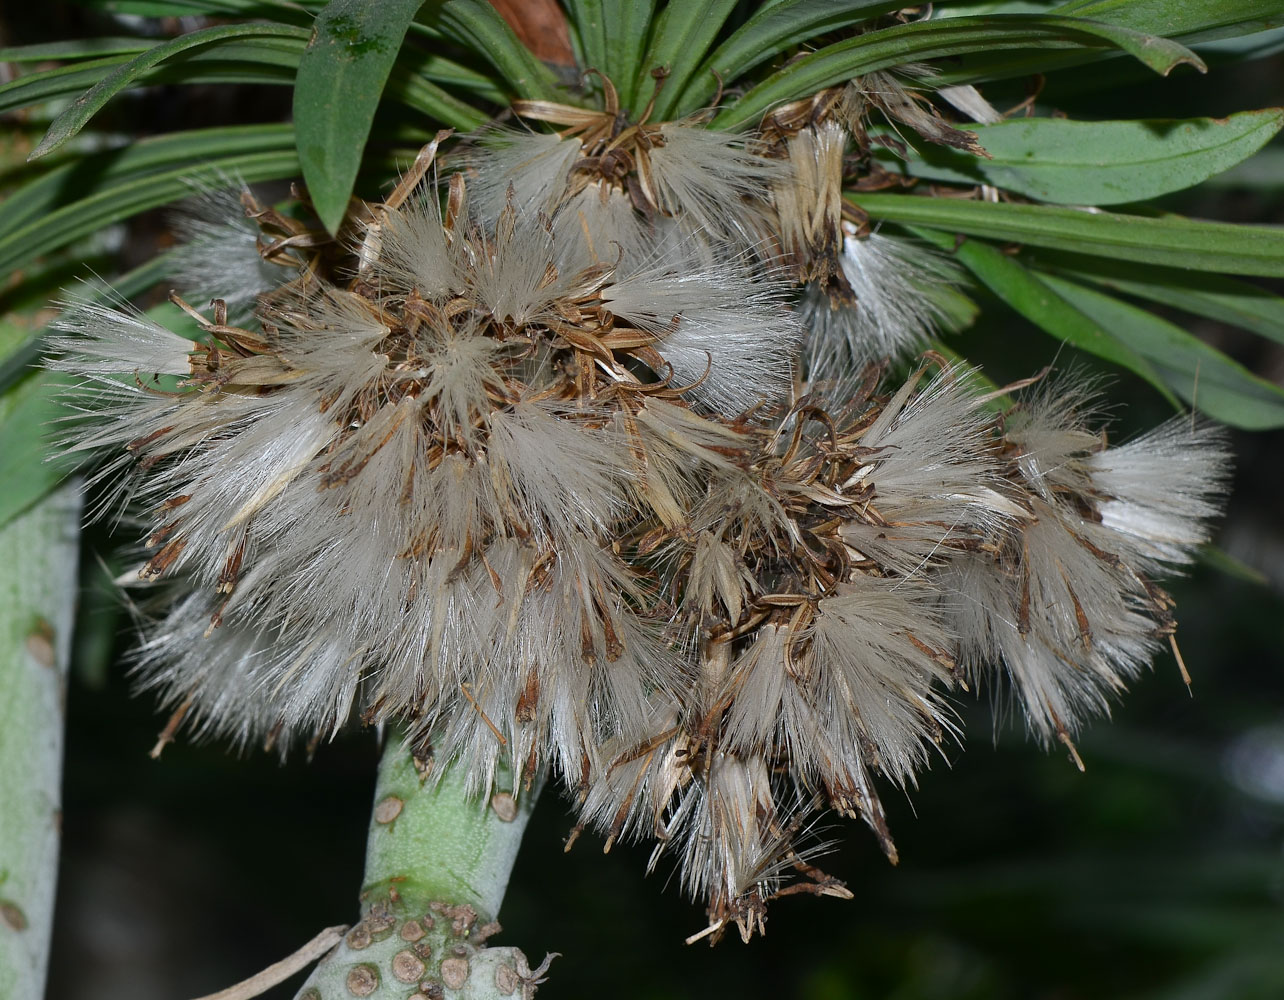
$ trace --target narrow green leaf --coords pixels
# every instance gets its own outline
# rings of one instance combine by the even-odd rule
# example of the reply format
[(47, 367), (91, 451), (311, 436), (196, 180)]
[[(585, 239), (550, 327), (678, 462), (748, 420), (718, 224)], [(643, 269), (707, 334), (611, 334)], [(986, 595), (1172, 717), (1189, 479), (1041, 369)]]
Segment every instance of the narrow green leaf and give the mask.
[(650, 67), (641, 66), (644, 51), (655, 8), (655, 0), (609, 0), (605, 7), (606, 23), (606, 49), (605, 70), (618, 87), (621, 107), (628, 108), (638, 103), (644, 105), (653, 92), (653, 84), (649, 77)]
[(909, 225), (924, 225), (987, 238), (1179, 268), (1263, 276), (1284, 276), (1284, 228), (1197, 221), (1173, 215), (1155, 218), (1055, 206), (996, 203), (872, 192), (852, 198), (873, 218)]
[(284, 25), (243, 24), (206, 28), (156, 46), (115, 68), (59, 115), (28, 159), (36, 159), (56, 149), (77, 133), (110, 98), (133, 83), (141, 74), (169, 58), (191, 49), (231, 39), (238, 39), (256, 36), (299, 37), (302, 29)]
[[(253, 83), (284, 84), (293, 82), (295, 69), (305, 44), (305, 38), (260, 37), (229, 40), (182, 53), (142, 73), (131, 82), (135, 86), (163, 83)], [(52, 70), (25, 76), (0, 87), (0, 112), (36, 105), (51, 100), (81, 93), (96, 84), (127, 60), (128, 55), (76, 63)]]
[(169, 17), (198, 16), (256, 18), (264, 18), (301, 24), (312, 22), (314, 9), (323, 6), (322, 0), (76, 0), (80, 5), (94, 7), (115, 14), (131, 14), (146, 17)]
[(1056, 14), (1088, 18), (1120, 26), (1170, 37), (1199, 33), (1206, 34), (1219, 29), (1235, 27), (1240, 35), (1284, 23), (1284, 12), (1278, 0), (1166, 0), (1070, 0), (1054, 9)]
[(1201, 563), (1226, 574), (1260, 586), (1267, 586), (1271, 583), (1268, 576), (1256, 568), (1233, 556), (1220, 547), (1209, 545), (1200, 547), (1199, 554)]
[(513, 31), (487, 0), (446, 0), (427, 21), (429, 25), (441, 31), (446, 38), (483, 57), (493, 65), (517, 97), (535, 100), (559, 100), (557, 81), (552, 71), (537, 59), (517, 38)]
[(993, 246), (977, 240), (965, 240), (956, 246), (951, 234), (917, 227), (909, 227), (914, 234), (948, 251), (986, 286), (1015, 311), (1054, 337), (1136, 373), (1150, 383), (1173, 404), (1178, 404), (1158, 372), (1141, 354), (1119, 340), (1094, 319), (1057, 294), (1015, 259), (1002, 253)]
[(218, 157), (199, 163), (188, 162), (174, 169), (123, 179), (46, 215), (0, 237), (0, 273), (7, 273), (45, 253), (70, 244), (104, 227), (148, 209), (158, 207), (191, 196), (193, 182), (218, 183), (222, 176), (237, 176), (248, 182), (292, 177), (298, 173), (298, 158), (293, 148), (273, 151)]
[(1039, 250), (1024, 255), (1033, 266), (1116, 291), (1240, 327), (1284, 345), (1284, 298), (1256, 285), (1219, 275), (1205, 273), (1193, 281), (1189, 272), (1172, 269), (1057, 252)]
[(573, 0), (567, 4), (573, 26), (579, 40), (585, 69), (594, 69), (606, 73), (606, 23), (603, 0)]
[(499, 79), (492, 75), (447, 58), (435, 52), (420, 51), (417, 47), (408, 46), (403, 48), (393, 75), (401, 70), (445, 86), (471, 97), (497, 104), (507, 104), (508, 95)]
[(104, 37), (91, 39), (78, 39), (4, 48), (0, 48), (0, 62), (19, 63), (97, 58), (112, 55), (131, 55), (151, 48), (151, 42), (144, 39), (125, 37)]
[(1143, 309), (1056, 276), (1042, 275), (1039, 280), (1129, 345), (1133, 350), (1147, 358), (1177, 395), (1206, 414), (1231, 425), (1253, 430), (1284, 427), (1284, 390), (1255, 375), (1229, 357), (1179, 327)]
[(1211, 64), (1224, 62), (1247, 61), (1263, 58), (1284, 52), (1284, 10), (1279, 17), (1280, 26), (1256, 30), (1249, 34), (1234, 34), (1199, 43), (1199, 51)]
[(19, 321), (18, 317), (0, 317), (0, 396), (7, 392), (40, 358), (40, 332), (25, 325), (26, 317)]
[(664, 86), (657, 100), (654, 117), (658, 120), (670, 119), (684, 88), (735, 5), (735, 0), (709, 0), (703, 3), (693, 2), (669, 3), (657, 18), (649, 47), (639, 69), (645, 73), (662, 68), (668, 71)]
[(1055, 0), (979, 0), (948, 0), (943, 4), (934, 4), (931, 16), (940, 19), (962, 16), (1017, 13), (1030, 14), (1049, 14)]
[(796, 60), (757, 85), (715, 118), (710, 127), (731, 130), (747, 127), (775, 105), (796, 100), (859, 75), (907, 63), (979, 51), (1020, 48), (1117, 47), (1133, 55), (1155, 71), (1165, 75), (1175, 66), (1187, 62), (1202, 71), (1205, 67), (1197, 55), (1177, 43), (1128, 29), (1077, 18), (1011, 14), (986, 16), (972, 16), (913, 22), (863, 34), (831, 45)]
[(331, 233), (336, 231), (346, 211), (376, 109), (412, 18), (423, 4), (423, 0), (384, 0), (376, 5), (363, 0), (332, 0), (318, 15), (311, 38), (299, 64), (293, 106), (299, 159), (306, 184), (319, 218)]
[(84, 194), (135, 178), (185, 165), (194, 170), (207, 160), (227, 156), (289, 150), (293, 143), (293, 130), (289, 125), (272, 124), (193, 130), (140, 140), (125, 147), (90, 154), (47, 170), (42, 175), (11, 192), (0, 204), (0, 248), (23, 227), (38, 228), (39, 221), (78, 193)]
[(37, 104), (72, 93), (77, 93), (95, 84), (115, 68), (129, 61), (131, 55), (123, 54), (85, 61), (25, 75), (0, 86), (0, 113)]
[[(399, 62), (392, 68), (384, 93), (385, 99), (401, 103), (420, 112), (437, 125), (443, 125), (463, 131), (471, 131), (483, 125), (490, 117), (429, 80), (417, 70), (417, 65), (413, 61)], [(484, 88), (495, 94), (499, 102), (507, 103), (505, 97), (492, 83)]]
[[(1051, 12), (1058, 15), (1087, 18), (1138, 31), (1149, 32), (1178, 40), (1187, 45), (1218, 38), (1249, 34), (1284, 24), (1284, 12), (1278, 0), (1090, 0), (1065, 4)], [(1081, 50), (1077, 52), (1047, 53), (983, 53), (963, 57), (955, 67), (944, 67), (939, 83), (946, 85), (1016, 77), (1079, 65), (1091, 60), (1114, 56), (1116, 53)]]
[(696, 70), (673, 107), (677, 116), (691, 113), (703, 107), (717, 92), (720, 79), (723, 85), (743, 76), (751, 70), (795, 45), (833, 31), (852, 26), (881, 13), (903, 7), (901, 0), (783, 0), (774, 4), (761, 8), (723, 42)]
[(1284, 110), (1278, 108), (1237, 113), (1225, 119), (1152, 120), (1084, 122), (1053, 118), (1017, 118), (990, 125), (969, 125), (990, 159), (938, 145), (921, 144), (907, 157), (906, 168), (914, 176), (969, 184), (986, 183), (1046, 202), (1082, 205), (1110, 205), (1142, 200), (1190, 187), (1250, 157), (1284, 126)]
[(47, 438), (49, 424), (63, 411), (51, 390), (51, 373), (43, 372), (29, 376), (5, 394), (0, 412), (0, 482), (5, 484), (0, 493), (0, 525), (4, 525), (48, 493), (66, 473), (66, 469), (45, 461), (49, 450)]

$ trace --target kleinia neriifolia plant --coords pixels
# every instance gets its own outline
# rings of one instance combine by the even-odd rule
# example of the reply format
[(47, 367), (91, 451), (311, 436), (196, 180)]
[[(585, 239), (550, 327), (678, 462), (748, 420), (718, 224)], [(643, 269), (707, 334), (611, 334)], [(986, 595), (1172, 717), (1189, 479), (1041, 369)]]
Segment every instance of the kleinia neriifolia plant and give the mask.
[[(584, 832), (643, 841), (707, 912), (688, 941), (762, 934), (770, 901), (798, 892), (850, 900), (854, 893), (816, 863), (834, 844), (825, 811), (865, 821), (890, 862), (899, 859), (881, 797), (962, 744), (960, 699), (974, 692), (1017, 707), (1033, 737), (1083, 765), (1074, 740), (1167, 647), (1179, 658), (1174, 605), (1159, 580), (1197, 558), (1228, 489), (1229, 447), (1215, 420), (1252, 428), (1284, 425), (1284, 393), (1098, 280), (1100, 257), (1124, 260), (1141, 300), (1188, 281), (1187, 308), (1216, 315), (1217, 297), (1198, 294), (1203, 272), (1281, 273), (1281, 233), (1111, 207), (1190, 186), (1250, 155), (1281, 127), (1279, 110), (1169, 123), (1106, 122), (1082, 132), (1033, 86), (1013, 101), (1009, 80), (1114, 54), (1161, 73), (1206, 66), (1190, 44), (1257, 24), (1181, 10), (1157, 37), (1128, 5), (977, 5), (585, 3), (494, 8), (478, 0), (377, 5), (338, 0), (318, 9), (263, 7), (280, 22), (213, 23), (121, 59), (51, 123), (35, 157), (72, 141), (109, 97), (165, 68), (202, 80), (199, 56), (267, 47), (297, 71), (294, 124), (228, 131), (243, 152), (174, 153), (170, 175), (138, 175), (129, 213), (188, 193), (177, 246), (138, 279), (65, 291), (41, 342), (59, 452), (85, 468), (92, 511), (141, 529), (127, 583), (139, 633), (130, 672), (170, 712), (156, 752), (179, 735), (307, 754), (348, 727), (377, 726), (385, 742), (359, 917), (238, 990), (249, 997), (328, 949), (300, 998), (530, 996), (549, 968), (488, 944), (526, 819), (543, 784), (554, 783), (576, 812), (567, 847)], [(1058, 366), (1001, 386), (963, 357), (980, 285), (1069, 346)], [(1071, 361), (1080, 348), (1142, 377), (1179, 410), (1147, 434), (1111, 441), (1098, 382)], [(159, 277), (171, 287), (166, 305), (144, 311), (128, 299)], [(1112, 183), (1095, 189), (1072, 156), (1102, 164)], [(252, 183), (301, 174), (284, 201)], [(25, 77), (0, 90), (37, 100)], [(24, 252), (0, 230), (0, 257)], [(521, 43), (541, 31), (540, 59)]]

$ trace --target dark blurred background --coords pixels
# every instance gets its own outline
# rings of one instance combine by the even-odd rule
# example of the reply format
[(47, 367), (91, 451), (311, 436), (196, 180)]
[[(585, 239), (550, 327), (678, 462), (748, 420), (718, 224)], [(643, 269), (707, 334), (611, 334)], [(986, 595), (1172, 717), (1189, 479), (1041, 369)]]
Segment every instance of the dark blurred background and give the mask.
[[(549, 793), (536, 812), (505, 903), (501, 938), (538, 960), (546, 950), (562, 952), (540, 997), (690, 1000), (710, 997), (920, 1000), (1268, 1000), (1284, 992), (1284, 432), (1235, 436), (1237, 480), (1217, 545), (1239, 565), (1232, 573), (1205, 562), (1170, 587), (1178, 599), (1179, 641), (1194, 682), (1188, 694), (1170, 654), (1078, 742), (1087, 770), (1081, 775), (1061, 752), (1043, 753), (1012, 720), (997, 720), (986, 695), (957, 702), (969, 746), (949, 746), (909, 796), (884, 790), (902, 862), (890, 868), (863, 825), (834, 819), (826, 834), (841, 841), (821, 865), (848, 881), (854, 901), (792, 897), (771, 906), (766, 937), (743, 946), (733, 934), (715, 949), (682, 941), (705, 925), (701, 908), (683, 900), (666, 867), (645, 878), (647, 847), (618, 846), (607, 856), (587, 834), (566, 854), (561, 844), (572, 823), (567, 804)], [(223, 988), (291, 952), (322, 927), (354, 919), (377, 751), (373, 733), (357, 731), (321, 748), (311, 762), (177, 742), (156, 762), (147, 756), (164, 721), (147, 698), (135, 699), (117, 657), (130, 643), (127, 620), (109, 586), (111, 540), (100, 526), (87, 539), (82, 623), (69, 701), (63, 859), (49, 996), (55, 1000), (181, 1000)], [(1080, 118), (1216, 115), (1284, 103), (1284, 57), (1213, 65), (1209, 75), (1150, 79), (1122, 59), (1050, 76), (1040, 104)], [(109, 106), (106, 114), (127, 135), (285, 115), (289, 96), (280, 90), (157, 87)], [(1193, 216), (1284, 223), (1284, 145), (1275, 142), (1265, 162), (1163, 204)], [(1072, 354), (980, 294), (982, 325), (950, 343), (1002, 382)], [(25, 11), (7, 3), (0, 15), (0, 45), (112, 32), (100, 16), (58, 4)], [(1172, 314), (1265, 377), (1284, 382), (1284, 348)], [(1112, 376), (1116, 439), (1166, 417), (1163, 400), (1131, 377)], [(168, 238), (158, 215), (120, 233), (99, 268), (145, 258)], [(1016, 83), (985, 92), (1002, 109), (1025, 96)], [(291, 998), (300, 977), (266, 997)]]

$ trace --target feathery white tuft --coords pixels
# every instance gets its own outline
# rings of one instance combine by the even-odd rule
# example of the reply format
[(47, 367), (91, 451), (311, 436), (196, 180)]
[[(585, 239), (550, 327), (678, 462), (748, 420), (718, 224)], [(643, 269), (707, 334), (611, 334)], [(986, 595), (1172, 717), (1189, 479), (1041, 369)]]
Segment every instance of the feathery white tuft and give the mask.
[(1088, 715), (1107, 712), (1111, 701), (1149, 662), (1162, 639), (1172, 634), (1171, 601), (1147, 576), (1190, 559), (1192, 548), (1207, 538), (1207, 520), (1217, 512), (1228, 460), (1222, 435), (1208, 427), (1193, 427), (1180, 417), (1123, 447), (1109, 448), (1088, 422), (1095, 405), (1090, 385), (1060, 380), (1041, 387), (1004, 417), (1006, 452), (1011, 463), (1010, 477), (1029, 513), (997, 533), (988, 556), (978, 552), (957, 557), (942, 571), (941, 584), (952, 595), (951, 618), (959, 637), (961, 659), (974, 678), (1000, 662), (1011, 678), (1032, 730), (1045, 742), (1070, 739)]
[(265, 260), (259, 251), (259, 228), (247, 215), (240, 196), (250, 190), (241, 183), (236, 187), (203, 189), (176, 212), (172, 227), (181, 235), (181, 240), (168, 256), (170, 280), (183, 294), (195, 297), (220, 298), (227, 304), (229, 322), (240, 326), (252, 320), (258, 296), (274, 289), (296, 276), (298, 269)]
[(808, 369), (813, 378), (829, 378), (871, 361), (904, 356), (924, 346), (942, 325), (948, 325), (953, 315), (947, 298), (962, 273), (951, 261), (923, 244), (875, 232), (864, 238), (849, 234), (844, 237), (838, 266), (856, 298), (854, 305), (832, 300), (827, 292), (814, 285), (808, 285), (798, 309), (803, 322), (812, 332), (807, 351), (809, 359)]
[(750, 150), (752, 141), (744, 136), (671, 121), (659, 127), (660, 143), (649, 151), (651, 169), (650, 181), (656, 203), (662, 213), (682, 219), (691, 230), (705, 230), (716, 239), (733, 239), (755, 243), (761, 238), (760, 223), (770, 183), (787, 175), (788, 168), (784, 161), (768, 159)]
[(1113, 533), (1114, 546), (1148, 572), (1159, 571), (1161, 564), (1181, 565), (1192, 561), (1196, 547), (1206, 542), (1210, 535), (1208, 521), (1220, 512), (1229, 474), (1230, 457), (1224, 432), (1204, 421), (1192, 425), (1189, 417), (1178, 416), (1128, 443), (1095, 453), (1087, 460), (1094, 488), (1102, 498), (1099, 503), (1101, 526)]
[(180, 337), (109, 292), (106, 303), (87, 293), (61, 301), (61, 312), (49, 326), (64, 335), (50, 337), (47, 344), (55, 354), (46, 364), (57, 370), (90, 376), (136, 375), (144, 381), (154, 375), (186, 375), (190, 370), (190, 354), (197, 346), (190, 340)]
[(447, 241), (436, 192), (431, 189), (421, 197), (415, 198), (400, 209), (385, 211), (377, 221), (378, 231), (375, 235), (379, 252), (372, 262), (373, 274), (393, 291), (415, 291), (429, 301), (439, 301), (459, 291), (462, 285), (458, 271), (458, 264)]
[(792, 359), (802, 335), (795, 321), (782, 302), (782, 288), (740, 257), (700, 266), (691, 264), (689, 252), (678, 251), (679, 256), (654, 261), (646, 268), (615, 280), (602, 291), (603, 302), (615, 315), (661, 338), (655, 348), (672, 367), (679, 382), (701, 382), (690, 394), (721, 413), (736, 413), (762, 400), (777, 398), (789, 384)]
[(571, 168), (581, 155), (581, 145), (578, 139), (493, 126), (473, 136), (473, 144), (456, 153), (455, 161), (467, 177), (470, 211), (479, 219), (491, 220), (499, 217), (511, 197), (516, 208), (525, 214), (535, 215), (539, 211), (551, 216), (565, 193)]
[(870, 503), (878, 518), (871, 520), (847, 520), (840, 529), (842, 539), (862, 554), (901, 576), (909, 576), (949, 557), (959, 544), (981, 540), (1024, 511), (1006, 496), (1000, 468), (993, 455), (990, 442), (992, 421), (980, 405), (963, 369), (947, 369), (935, 376), (927, 386), (915, 392), (918, 375), (904, 385), (860, 438), (861, 447), (871, 449), (871, 458), (842, 488), (872, 487)]

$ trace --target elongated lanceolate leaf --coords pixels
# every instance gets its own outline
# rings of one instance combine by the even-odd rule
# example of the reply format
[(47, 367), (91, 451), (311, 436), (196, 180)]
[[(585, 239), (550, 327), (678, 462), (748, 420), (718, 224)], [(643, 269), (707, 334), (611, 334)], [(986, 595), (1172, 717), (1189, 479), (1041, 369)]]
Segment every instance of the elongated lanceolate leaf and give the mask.
[(518, 39), (513, 31), (487, 0), (446, 0), (425, 20), (428, 28), (439, 32), (448, 39), (479, 55), (491, 63), (516, 97), (534, 100), (559, 100), (557, 81), (552, 71), (541, 63)]
[(144, 72), (174, 56), (194, 48), (226, 40), (258, 36), (295, 38), (301, 35), (302, 29), (284, 25), (242, 24), (203, 29), (156, 46), (115, 68), (75, 101), (55, 119), (48, 131), (29, 158), (36, 159), (56, 149), (77, 133), (113, 96), (129, 86)]
[(936, 145), (913, 149), (905, 165), (910, 174), (935, 180), (990, 184), (1045, 202), (1082, 205), (1110, 205), (1142, 200), (1190, 187), (1249, 158), (1284, 126), (1284, 109), (1242, 112), (1223, 119), (1156, 120), (1083, 122), (1052, 118), (1014, 119), (990, 125), (969, 125), (990, 159)]
[(393, 100), (420, 111), (435, 123), (466, 131), (478, 128), (488, 120), (488, 116), (448, 92), (432, 81), (427, 72), (422, 72), (415, 66), (422, 66), (424, 70), (436, 70), (432, 61), (417, 63), (413, 60), (399, 60), (390, 73), (384, 92), (385, 100)]
[(293, 143), (293, 129), (285, 123), (203, 129), (173, 133), (137, 141), (125, 147), (100, 151), (49, 168), (13, 191), (0, 204), (0, 247), (21, 228), (40, 219), (55, 209), (68, 204), (77, 193), (89, 194), (100, 188), (185, 164), (196, 170), (208, 159), (273, 150), (289, 150)]
[(36, 365), (40, 357), (40, 331), (28, 326), (25, 318), (0, 317), (0, 399), (15, 384), (29, 374), (29, 369)]
[(42, 102), (49, 99), (79, 92), (93, 86), (117, 67), (128, 62), (131, 57), (127, 53), (71, 63), (68, 65), (24, 75), (0, 86), (0, 113)]
[(1284, 10), (1278, 0), (1071, 0), (1054, 8), (1056, 14), (1088, 18), (1138, 30), (1158, 33), (1167, 37), (1198, 34), (1206, 37), (1220, 29), (1236, 28), (1238, 33), (1243, 34), (1284, 23)]
[(602, 0), (569, 0), (566, 4), (575, 36), (579, 41), (580, 56), (584, 67), (606, 72), (606, 23)]
[(46, 460), (50, 448), (48, 438), (51, 423), (65, 411), (54, 393), (52, 372), (30, 374), (6, 393), (0, 406), (0, 482), (4, 483), (4, 489), (0, 490), (0, 527), (49, 493), (67, 473), (66, 465), (60, 468)]
[(653, 92), (653, 85), (648, 75), (651, 68), (642, 65), (644, 48), (654, 14), (655, 0), (612, 0), (605, 5), (606, 21), (606, 70), (616, 82), (622, 106), (627, 108), (634, 104), (635, 99), (644, 105)]
[[(621, 106), (628, 109), (633, 99), (639, 63), (646, 45), (654, 8), (654, 0), (567, 0), (564, 4), (569, 16), (569, 26), (578, 48), (579, 66), (600, 72), (611, 81), (617, 92)], [(589, 80), (586, 85), (595, 88), (600, 87), (599, 81)]]
[(951, 234), (911, 226), (914, 234), (948, 251), (986, 286), (1018, 313), (1054, 337), (1134, 372), (1149, 382), (1173, 403), (1177, 402), (1156, 370), (1142, 355), (1114, 336), (1095, 320), (1061, 297), (1016, 260), (984, 242), (969, 239), (956, 244)]
[(294, 96), (294, 117), (301, 169), (317, 214), (328, 230), (334, 232), (342, 221), (361, 161), (375, 111), (411, 20), (422, 5), (422, 0), (382, 0), (378, 4), (360, 0), (333, 0), (318, 14), (313, 34), (300, 61)]
[(1046, 205), (1020, 205), (871, 192), (853, 199), (873, 218), (909, 225), (924, 225), (987, 238), (1179, 268), (1263, 276), (1284, 276), (1284, 228), (1197, 221), (1177, 216), (1147, 217)]
[[(507, 104), (507, 95), (495, 76), (461, 64), (438, 54), (403, 49), (397, 65), (390, 77), (389, 88), (397, 78), (398, 70), (453, 88), (473, 98), (498, 104)], [(484, 121), (486, 116), (470, 108), (471, 112)]]
[(642, 69), (649, 72), (653, 68), (668, 69), (668, 77), (656, 105), (656, 118), (662, 119), (670, 116), (685, 86), (735, 5), (734, 0), (711, 0), (711, 2), (669, 3), (656, 21), (651, 44), (642, 62)]
[(152, 46), (149, 40), (127, 37), (105, 37), (92, 39), (79, 39), (12, 47), (0, 48), (0, 62), (26, 63), (59, 60), (89, 59), (115, 55), (130, 55), (147, 50)]
[(1231, 555), (1223, 549), (1212, 545), (1203, 545), (1199, 551), (1200, 561), (1205, 565), (1231, 576), (1259, 586), (1269, 586), (1270, 578), (1260, 570)]
[(1256, 376), (1229, 357), (1179, 327), (1143, 309), (1056, 276), (1042, 275), (1039, 280), (1147, 358), (1177, 395), (1204, 413), (1231, 425), (1254, 430), (1284, 427), (1284, 389)]
[[(1207, 40), (1247, 35), (1284, 24), (1284, 8), (1278, 0), (1081, 0), (1076, 0), (1053, 9), (1052, 14), (1093, 20), (1176, 39), (1188, 45)], [(944, 66), (940, 82), (944, 84), (969, 83), (1041, 73), (1109, 56), (1114, 53), (1086, 51), (1051, 53), (1028, 53), (997, 52), (989, 55), (983, 51), (966, 55), (954, 66)]]
[[(289, 84), (293, 82), (299, 58), (305, 44), (305, 38), (270, 37), (234, 38), (183, 53), (183, 57), (149, 68), (130, 82), (135, 87), (159, 83), (244, 83)], [(129, 57), (121, 56), (73, 63), (53, 70), (29, 74), (0, 87), (0, 112), (33, 105), (49, 100), (79, 94), (100, 81)]]
[(1128, 52), (1157, 72), (1165, 75), (1175, 66), (1186, 62), (1203, 71), (1204, 65), (1196, 54), (1172, 41), (1128, 29), (1077, 18), (1011, 14), (1005, 15), (956, 17), (937, 21), (919, 21), (874, 31), (830, 45), (789, 64), (752, 89), (714, 119), (711, 127), (732, 130), (753, 124), (765, 112), (779, 104), (796, 100), (863, 74), (912, 62), (993, 49), (1092, 47), (1109, 46)]
[(1213, 274), (1202, 274), (1193, 282), (1189, 273), (1180, 270), (1045, 250), (1033, 250), (1022, 255), (1028, 264), (1042, 270), (1061, 274), (1078, 282), (1091, 284), (1240, 327), (1284, 345), (1284, 298), (1266, 289), (1241, 280)]
[(301, 24), (311, 22), (314, 10), (323, 5), (317, 0), (77, 0), (78, 5), (96, 7), (113, 14), (130, 14), (146, 17), (169, 17), (198, 16), (251, 18), (272, 15), (276, 20)]
[(298, 160), (293, 148), (214, 158), (203, 164), (188, 163), (173, 169), (126, 179), (98, 190), (82, 199), (54, 210), (44, 217), (4, 235), (0, 240), (0, 273), (7, 273), (26, 261), (72, 243), (106, 226), (150, 208), (158, 207), (191, 196), (194, 183), (217, 184), (220, 177), (235, 176), (249, 182), (292, 177), (298, 172)]
[(26, 267), (32, 260), (139, 211), (192, 195), (194, 189), (184, 180), (195, 175), (216, 180), (220, 169), (226, 174), (250, 180), (292, 176), (297, 170), (292, 128), (287, 125), (262, 125), (212, 129), (175, 133), (133, 143), (125, 149), (106, 151), (58, 166), (16, 190), (0, 204), (0, 271)]
[(797, 44), (827, 33), (851, 26), (881, 13), (903, 7), (901, 0), (782, 0), (761, 8), (723, 42), (697, 69), (673, 106), (677, 115), (688, 114), (703, 107), (717, 92), (720, 80), (725, 84)]

